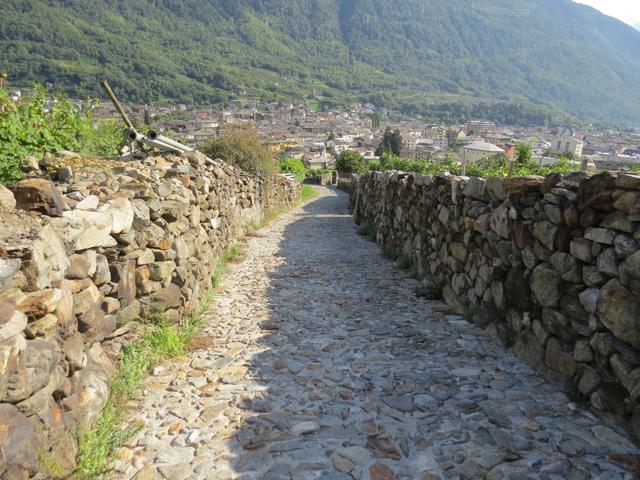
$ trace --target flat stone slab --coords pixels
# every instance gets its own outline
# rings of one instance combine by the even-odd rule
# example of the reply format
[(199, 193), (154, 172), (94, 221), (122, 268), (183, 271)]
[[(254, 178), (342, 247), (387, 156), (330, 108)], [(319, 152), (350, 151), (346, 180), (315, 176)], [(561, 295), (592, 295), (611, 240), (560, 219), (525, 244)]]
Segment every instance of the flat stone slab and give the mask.
[(557, 386), (548, 383), (481, 329), (450, 313), (442, 304), (415, 295), (421, 284), (383, 258), (379, 247), (360, 236), (347, 211), (347, 194), (326, 187), (316, 201), (285, 215), (250, 239), (245, 260), (234, 265), (224, 284), (225, 292), (216, 299), (200, 338), (210, 342), (183, 359), (166, 364), (148, 382), (138, 408), (132, 410), (130, 421), (145, 426), (128, 445), (131, 460), (117, 462), (114, 478), (127, 480), (151, 471), (163, 478), (214, 479), (328, 479), (397, 480), (474, 478), (633, 479), (639, 473), (628, 470), (639, 454), (636, 444), (617, 426), (609, 425), (567, 399)]

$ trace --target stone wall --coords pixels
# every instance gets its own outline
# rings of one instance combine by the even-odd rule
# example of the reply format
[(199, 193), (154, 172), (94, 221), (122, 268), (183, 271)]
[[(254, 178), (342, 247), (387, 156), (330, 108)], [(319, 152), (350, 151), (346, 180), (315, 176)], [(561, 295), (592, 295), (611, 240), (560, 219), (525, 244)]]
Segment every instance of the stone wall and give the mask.
[(460, 313), (497, 335), (521, 357), (552, 380), (561, 382), (577, 398), (591, 404), (596, 410), (625, 420), (640, 437), (640, 177), (636, 175), (604, 173), (589, 178), (584, 174), (575, 174), (488, 180), (460, 177), (376, 172), (366, 174), (355, 180), (350, 203), (358, 224), (375, 228), (378, 242), (413, 266), (429, 295), (443, 298)]
[(109, 393), (109, 384), (121, 348), (133, 337), (138, 318), (163, 311), (171, 321), (178, 322), (182, 315), (195, 309), (202, 293), (208, 288), (220, 254), (235, 238), (242, 235), (247, 224), (275, 206), (290, 206), (299, 201), (299, 185), (278, 176), (275, 181), (249, 175), (194, 151), (182, 157), (159, 157), (126, 163), (70, 158), (44, 165), (59, 181), (56, 185), (43, 174), (0, 189), (0, 479), (49, 478), (40, 463), (49, 461), (68, 473), (73, 468), (77, 449), (74, 430), (97, 417)]

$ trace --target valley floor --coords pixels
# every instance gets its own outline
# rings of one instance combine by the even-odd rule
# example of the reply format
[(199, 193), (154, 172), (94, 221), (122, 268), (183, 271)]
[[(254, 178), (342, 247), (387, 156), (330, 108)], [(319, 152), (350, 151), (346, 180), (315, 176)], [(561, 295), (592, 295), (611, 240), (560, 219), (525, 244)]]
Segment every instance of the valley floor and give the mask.
[(440, 478), (487, 479), (635, 479), (614, 463), (639, 452), (626, 435), (574, 404), (482, 330), (451, 313), (445, 305), (419, 297), (419, 282), (382, 257), (378, 247), (359, 236), (347, 209), (347, 195), (332, 189), (323, 189), (316, 201), (283, 216), (248, 242), (246, 259), (233, 267), (190, 356), (155, 369), (130, 420), (145, 425), (139, 435), (120, 451), (114, 479), (216, 479), (434, 480)]

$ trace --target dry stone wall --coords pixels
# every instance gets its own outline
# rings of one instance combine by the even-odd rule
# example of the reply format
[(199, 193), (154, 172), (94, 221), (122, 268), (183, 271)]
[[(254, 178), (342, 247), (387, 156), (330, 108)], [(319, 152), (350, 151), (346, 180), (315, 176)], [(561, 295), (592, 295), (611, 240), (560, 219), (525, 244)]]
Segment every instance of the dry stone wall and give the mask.
[(203, 292), (208, 288), (220, 254), (236, 237), (242, 235), (247, 224), (277, 206), (290, 206), (299, 201), (299, 185), (283, 178), (267, 179), (250, 175), (194, 152), (181, 157), (159, 157), (127, 163), (118, 163), (67, 158), (57, 166), (48, 166), (56, 178), (66, 180), (55, 184), (47, 178), (29, 178), (7, 188), (0, 186), (0, 479), (48, 478), (43, 461), (66, 473), (73, 469), (77, 450), (75, 429), (97, 417), (109, 393), (109, 384), (121, 348), (135, 336), (134, 328), (139, 318), (163, 311), (173, 323), (195, 308)]
[(354, 180), (351, 204), (356, 221), (363, 227), (375, 228), (378, 242), (413, 265), (428, 294), (443, 298), (461, 313), (500, 337), (531, 365), (553, 380), (562, 382), (576, 397), (590, 403), (596, 410), (626, 421), (640, 437), (640, 175), (604, 173), (590, 177), (580, 173), (539, 177), (481, 179), (447, 176), (371, 172)]

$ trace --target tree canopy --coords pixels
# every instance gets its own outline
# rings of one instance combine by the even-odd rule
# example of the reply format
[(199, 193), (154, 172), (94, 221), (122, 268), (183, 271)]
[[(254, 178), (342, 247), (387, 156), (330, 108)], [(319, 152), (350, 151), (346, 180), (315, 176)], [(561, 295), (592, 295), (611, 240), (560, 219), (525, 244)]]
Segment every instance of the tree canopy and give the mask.
[(363, 173), (366, 169), (364, 164), (364, 160), (361, 154), (355, 151), (351, 151), (347, 150), (342, 152), (339, 156), (336, 162), (336, 170), (341, 173)]

